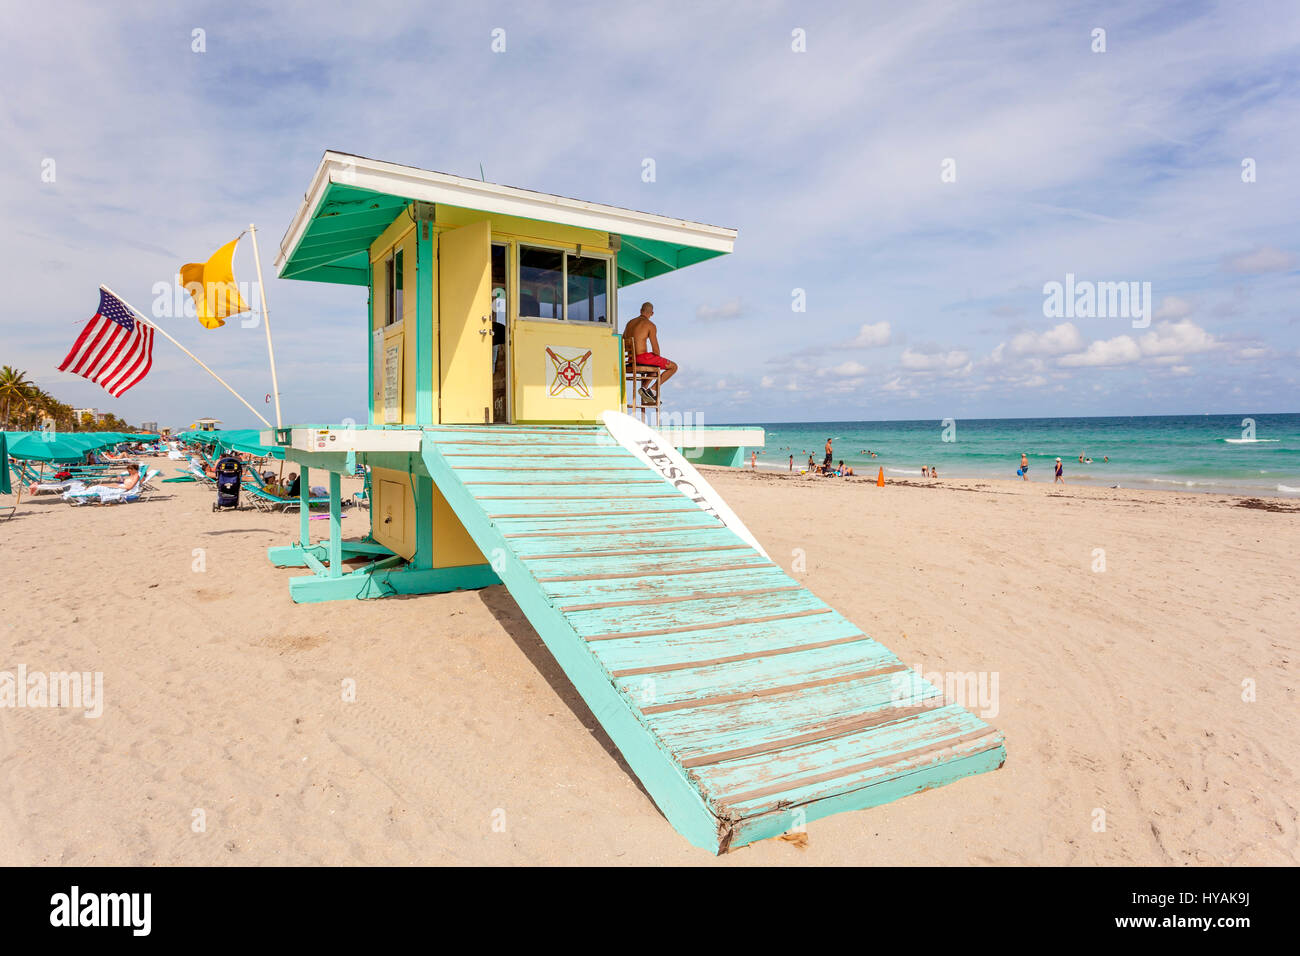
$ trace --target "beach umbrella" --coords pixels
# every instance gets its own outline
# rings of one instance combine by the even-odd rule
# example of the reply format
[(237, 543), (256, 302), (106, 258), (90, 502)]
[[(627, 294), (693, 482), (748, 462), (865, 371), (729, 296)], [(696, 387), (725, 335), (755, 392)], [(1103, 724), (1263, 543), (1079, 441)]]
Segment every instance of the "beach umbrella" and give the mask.
[(12, 493), (10, 477), (6, 434), (0, 431), (0, 494), (8, 494)]
[(219, 444), (233, 450), (262, 457), (272, 457), (283, 460), (285, 456), (283, 447), (265, 445), (260, 442), (260, 429), (229, 429), (223, 431)]
[(38, 432), (26, 432), (15, 440), (11, 437), (8, 443), (9, 458), (50, 462), (75, 462), (81, 460), (88, 451), (96, 451), (116, 443), (110, 438), (105, 440), (104, 433)]
[(191, 441), (214, 444), (225, 450), (232, 450), (261, 457), (272, 457), (283, 460), (285, 456), (283, 447), (263, 445), (260, 440), (261, 431), (257, 429), (220, 429), (218, 430), (189, 430), (181, 433), (180, 437), (182, 441)]

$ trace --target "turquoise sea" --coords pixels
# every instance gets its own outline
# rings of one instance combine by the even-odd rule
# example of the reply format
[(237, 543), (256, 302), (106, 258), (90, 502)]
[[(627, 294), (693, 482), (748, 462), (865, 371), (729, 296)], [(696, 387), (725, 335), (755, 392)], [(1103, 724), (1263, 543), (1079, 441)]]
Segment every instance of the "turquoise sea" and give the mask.
[[(767, 444), (759, 453), (759, 467), (786, 470), (792, 453), (797, 472), (812, 453), (820, 463), (826, 438), (833, 438), (834, 459), (853, 465), (857, 473), (874, 475), (883, 466), (886, 477), (920, 476), (921, 465), (936, 466), (941, 478), (1015, 478), (1022, 451), (1029, 456), (1031, 481), (1051, 483), (1055, 457), (1062, 457), (1066, 482), (1130, 488), (1168, 488), (1191, 491), (1300, 497), (1300, 414), (1287, 414), (996, 419), (896, 421), (864, 422), (764, 423)], [(1079, 463), (1080, 454), (1092, 462)]]

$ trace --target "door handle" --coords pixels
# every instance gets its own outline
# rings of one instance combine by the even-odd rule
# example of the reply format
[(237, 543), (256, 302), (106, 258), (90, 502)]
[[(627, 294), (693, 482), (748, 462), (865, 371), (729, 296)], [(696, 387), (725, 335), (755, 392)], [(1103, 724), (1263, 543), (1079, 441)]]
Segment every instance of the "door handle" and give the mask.
[(479, 332), (480, 335), (487, 335), (491, 334), (491, 329), (480, 329)]

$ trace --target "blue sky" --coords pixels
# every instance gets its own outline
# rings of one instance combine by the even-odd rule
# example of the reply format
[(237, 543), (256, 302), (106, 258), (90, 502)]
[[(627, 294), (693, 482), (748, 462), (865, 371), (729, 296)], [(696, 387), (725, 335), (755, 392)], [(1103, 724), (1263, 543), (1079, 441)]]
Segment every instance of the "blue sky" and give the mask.
[[(176, 426), (210, 414), (233, 426), (254, 424), (248, 412), (165, 341), (156, 346), (154, 372), (119, 401), (56, 367), (106, 285), (149, 312), (155, 286), (256, 222), (267, 269), (325, 148), (477, 178), (587, 199), (738, 228), (735, 254), (625, 289), (619, 300), (624, 318), (652, 298), (664, 350), (684, 368), (669, 390), (671, 406), (717, 422), (1296, 411), (1300, 347), (1300, 176), (1300, 7), (1292, 3), (1074, 4), (1070, 3), (742, 4), (366, 3), (329, 10), (324, 4), (57, 4), (29, 13), (0, 68), (0, 190), (6, 287), (0, 356), (66, 401)], [(366, 391), (365, 290), (267, 278), (286, 422), (364, 420)], [(232, 323), (212, 333), (181, 317), (165, 326), (259, 406), (270, 388), (262, 330)], [(1135, 329), (1127, 317), (1047, 318), (1042, 287), (1071, 273), (1081, 280), (1150, 282), (1155, 309), (1149, 328)], [(246, 241), (234, 260), (240, 279), (254, 277)], [(491, 51), (493, 29), (505, 29), (506, 52)], [(805, 290), (806, 312), (791, 311), (793, 289)], [(641, 181), (644, 158), (655, 159), (656, 181)], [(193, 30), (204, 30), (206, 52), (193, 52)], [(806, 53), (792, 50), (794, 30), (805, 31)], [(1244, 159), (1254, 160), (1255, 182), (1242, 182)], [(1105, 29), (1105, 52), (1093, 52), (1096, 28)]]

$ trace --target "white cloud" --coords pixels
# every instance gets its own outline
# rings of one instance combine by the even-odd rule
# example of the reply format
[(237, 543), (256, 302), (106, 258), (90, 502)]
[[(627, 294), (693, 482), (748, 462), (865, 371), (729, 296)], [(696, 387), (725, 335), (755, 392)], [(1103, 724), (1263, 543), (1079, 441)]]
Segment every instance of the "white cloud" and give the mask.
[(1084, 351), (1064, 355), (1057, 361), (1061, 367), (1104, 367), (1130, 364), (1147, 358), (1157, 364), (1174, 364), (1187, 355), (1205, 352), (1220, 347), (1221, 343), (1212, 335), (1190, 320), (1176, 322), (1163, 322), (1137, 340), (1127, 335), (1092, 342)]
[(1093, 341), (1084, 352), (1065, 355), (1059, 361), (1060, 365), (1066, 367), (1101, 367), (1128, 364), (1138, 361), (1141, 357), (1141, 351), (1138, 345), (1130, 336), (1122, 335), (1111, 339)]
[(843, 346), (847, 348), (875, 348), (889, 345), (892, 339), (892, 331), (889, 321), (882, 321), (872, 324), (863, 324), (855, 338)]
[(1254, 359), (1266, 356), (1270, 350), (1266, 347), (1246, 347), (1238, 351), (1238, 357), (1245, 359)]
[[(1045, 332), (1026, 331), (1018, 334), (1011, 340), (1010, 350), (1017, 355), (1057, 355), (1081, 350), (1083, 346), (1083, 339), (1076, 326), (1070, 322), (1064, 322)], [(995, 350), (996, 355), (1000, 358), (1002, 353)]]
[(1288, 271), (1294, 266), (1295, 258), (1292, 254), (1271, 246), (1259, 246), (1249, 252), (1230, 257), (1225, 260), (1225, 267), (1230, 271), (1245, 274), (1256, 274)]
[(855, 361), (847, 361), (830, 369), (834, 374), (845, 377), (860, 376), (864, 374), (868, 371), (866, 367)]
[(903, 367), (912, 370), (930, 371), (939, 370), (957, 370), (970, 363), (968, 353), (962, 350), (953, 350), (945, 352), (924, 353), (915, 351), (909, 348), (902, 353), (900, 360)]
[(1217, 347), (1219, 343), (1212, 335), (1190, 320), (1160, 323), (1151, 331), (1141, 337), (1140, 347), (1144, 356), (1180, 356), (1208, 351)]

